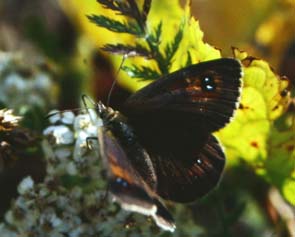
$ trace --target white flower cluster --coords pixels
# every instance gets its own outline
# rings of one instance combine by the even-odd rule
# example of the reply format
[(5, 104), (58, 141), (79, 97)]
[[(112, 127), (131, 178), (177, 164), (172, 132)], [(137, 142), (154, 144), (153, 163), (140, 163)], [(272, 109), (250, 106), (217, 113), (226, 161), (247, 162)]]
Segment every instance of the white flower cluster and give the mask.
[(19, 197), (14, 201), (10, 210), (6, 213), (4, 222), (0, 223), (0, 237), (53, 237), (112, 236), (154, 236), (154, 233), (159, 233), (159, 228), (153, 228), (154, 223), (147, 224), (145, 216), (134, 214), (121, 210), (119, 206), (108, 201), (106, 182), (98, 153), (97, 141), (90, 139), (97, 137), (98, 126), (102, 126), (102, 121), (95, 113), (87, 114), (83, 114), (75, 116), (72, 112), (61, 113), (55, 110), (49, 118), (50, 126), (43, 131), (47, 139), (43, 143), (47, 166), (47, 174), (43, 182), (37, 184), (29, 177), (25, 178), (18, 186)]
[(38, 106), (42, 108), (48, 108), (49, 104), (51, 106), (56, 104), (57, 96), (57, 86), (53, 81), (50, 74), (46, 71), (37, 66), (32, 67), (24, 64), (24, 59), (20, 55), (9, 53), (5, 53), (0, 51), (0, 102), (6, 105), (6, 107), (17, 109), (21, 108), (23, 106), (31, 105)]
[(5, 223), (0, 223), (0, 229), (1, 237), (23, 236), (24, 237), (30, 236), (59, 237), (68, 236), (72, 237), (85, 236), (93, 236), (97, 234), (101, 228), (99, 224), (104, 222), (102, 215), (109, 214), (99, 207), (103, 201), (102, 192), (97, 191), (90, 194), (84, 194), (82, 188), (78, 186), (69, 190), (61, 186), (48, 181), (44, 183), (34, 185), (32, 179), (29, 177), (23, 180), (19, 186), (20, 195), (15, 202), (12, 209), (7, 212), (5, 216)]
[[(51, 125), (45, 129), (43, 133), (48, 139), (49, 145), (44, 142), (45, 150), (52, 149), (46, 153), (48, 162), (52, 165), (47, 165), (47, 173), (55, 175), (79, 175), (85, 173), (95, 179), (99, 176), (98, 167), (99, 156), (97, 142), (95, 140), (97, 136), (98, 127), (102, 126), (102, 121), (95, 113), (87, 114), (82, 114), (75, 116), (73, 112), (68, 112), (60, 113), (57, 111), (53, 111), (49, 114), (53, 114), (49, 118)], [(95, 148), (91, 150), (91, 145), (95, 146)]]
[(14, 115), (13, 112), (13, 110), (9, 109), (0, 109), (0, 117), (1, 123), (8, 123), (12, 126), (16, 126), (18, 124), (22, 117)]

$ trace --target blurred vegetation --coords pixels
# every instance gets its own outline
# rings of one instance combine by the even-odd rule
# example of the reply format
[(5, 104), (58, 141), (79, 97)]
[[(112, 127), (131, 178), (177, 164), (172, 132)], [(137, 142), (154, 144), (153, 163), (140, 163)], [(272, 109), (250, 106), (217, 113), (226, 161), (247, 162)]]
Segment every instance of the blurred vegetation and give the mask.
[[(16, 123), (4, 120), (11, 116), (4, 110), (0, 113), (0, 184), (2, 191), (0, 203), (1, 228), (8, 237), (14, 229), (23, 230), (25, 223), (22, 218), (32, 216), (31, 223), (37, 223), (51, 235), (56, 237), (65, 230), (59, 226), (54, 233), (48, 223), (54, 227), (55, 222), (45, 222), (41, 225), (36, 219), (43, 214), (49, 220), (53, 219), (50, 206), (58, 205), (63, 196), (75, 210), (63, 208), (64, 216), (57, 211), (55, 218), (66, 218), (66, 214), (77, 215), (87, 227), (88, 236), (95, 232), (103, 236), (117, 235), (128, 236), (259, 236), (295, 236), (295, 101), (294, 97), (295, 71), (295, 2), (291, 0), (238, 1), (228, 0), (215, 1), (211, 0), (204, 1), (192, 0), (190, 6), (184, 1), (153, 0), (145, 28), (142, 24), (106, 8), (94, 0), (85, 1), (47, 0), (1, 0), (0, 5), (0, 109), (14, 109), (14, 115), (24, 118)], [(222, 57), (237, 57), (242, 61), (244, 73), (241, 105), (232, 123), (216, 134), (225, 146), (228, 160), (226, 170), (218, 188), (205, 197), (190, 205), (168, 204), (176, 221), (177, 228), (174, 234), (163, 232), (145, 217), (120, 211), (118, 206), (104, 201), (103, 196), (106, 185), (100, 172), (96, 174), (92, 169), (93, 164), (100, 166), (97, 159), (91, 160), (95, 155), (84, 154), (80, 157), (89, 159), (82, 168), (82, 160), (75, 157), (76, 152), (74, 139), (60, 147), (51, 143), (44, 145), (43, 131), (56, 124), (45, 118), (50, 109), (75, 109), (80, 107), (81, 93), (89, 94), (96, 100), (106, 102), (113, 80), (119, 80), (111, 96), (111, 106), (117, 109), (130, 94), (160, 76), (197, 62)], [(75, 138), (79, 129), (68, 124), (68, 117), (57, 122)], [(130, 23), (124, 29), (130, 33), (118, 33), (118, 25), (109, 26), (101, 15), (121, 24)], [(83, 231), (74, 233), (76, 219), (72, 219), (66, 230), (74, 236), (82, 236)], [(130, 54), (118, 76), (116, 71), (122, 61), (123, 54)], [(51, 195), (46, 196), (43, 203), (37, 201), (39, 196), (50, 191)], [(18, 183), (29, 174), (36, 184), (27, 179), (17, 188)], [(37, 204), (31, 208), (24, 200), (35, 200)], [(18, 220), (20, 209), (27, 212)], [(90, 229), (96, 224), (103, 226), (97, 229)], [(50, 148), (55, 155), (48, 156)], [(289, 80), (277, 74), (288, 76)], [(47, 208), (43, 213), (44, 204)]]

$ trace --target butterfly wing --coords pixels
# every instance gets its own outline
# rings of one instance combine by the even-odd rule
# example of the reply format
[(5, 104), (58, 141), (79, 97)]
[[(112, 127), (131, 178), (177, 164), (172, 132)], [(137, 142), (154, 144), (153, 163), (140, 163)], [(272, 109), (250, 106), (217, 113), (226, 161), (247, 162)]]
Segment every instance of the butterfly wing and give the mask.
[[(103, 128), (99, 130), (100, 150), (104, 165), (106, 168), (109, 185), (109, 189), (115, 200), (120, 203), (121, 207), (126, 210), (140, 213), (146, 215), (152, 216), (158, 226), (166, 230), (174, 231), (175, 227), (174, 221), (168, 210), (166, 208), (160, 201), (152, 188), (152, 184), (148, 184), (139, 173), (137, 169), (134, 168), (134, 164), (132, 164), (131, 160), (137, 159), (133, 157), (128, 157), (123, 145), (119, 141), (113, 134), (111, 130)], [(147, 155), (143, 149), (141, 156)], [(139, 154), (139, 150), (134, 154)]]
[(196, 150), (190, 154), (186, 154), (186, 156), (178, 156), (172, 152), (155, 152), (152, 156), (154, 163), (154, 165), (158, 179), (157, 192), (162, 198), (182, 203), (191, 202), (206, 194), (216, 186), (219, 180), (223, 170), (225, 162), (225, 157), (221, 147), (214, 136), (210, 135), (205, 144), (201, 150)]
[(137, 92), (126, 101), (124, 112), (128, 117), (130, 123), (135, 129), (141, 143), (149, 153), (152, 159), (158, 181), (157, 192), (161, 197), (180, 202), (190, 202), (210, 191), (218, 182), (224, 168), (225, 158), (223, 151), (215, 137), (210, 134), (225, 126), (230, 120), (238, 104), (241, 84), (241, 64), (234, 59), (218, 59), (193, 65), (163, 77)]
[(225, 126), (233, 115), (234, 111), (237, 107), (237, 102), (240, 94), (241, 80), (240, 80), (242, 72), (240, 63), (236, 59), (223, 58), (193, 65), (170, 74), (154, 82), (140, 90), (126, 100), (124, 112), (130, 118), (141, 119), (143, 118), (154, 119), (154, 117), (165, 117), (165, 120), (175, 120), (175, 122), (182, 120), (188, 122), (198, 122), (200, 127), (205, 128), (206, 132), (213, 132)]

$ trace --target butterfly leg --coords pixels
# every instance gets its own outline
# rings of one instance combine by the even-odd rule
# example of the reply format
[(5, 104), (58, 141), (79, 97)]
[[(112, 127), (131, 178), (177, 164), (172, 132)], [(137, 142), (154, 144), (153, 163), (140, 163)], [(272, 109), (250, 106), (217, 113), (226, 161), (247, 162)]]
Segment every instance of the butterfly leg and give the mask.
[(92, 150), (91, 143), (91, 141), (96, 140), (97, 142), (98, 138), (96, 137), (87, 137), (86, 139), (86, 143), (87, 149)]

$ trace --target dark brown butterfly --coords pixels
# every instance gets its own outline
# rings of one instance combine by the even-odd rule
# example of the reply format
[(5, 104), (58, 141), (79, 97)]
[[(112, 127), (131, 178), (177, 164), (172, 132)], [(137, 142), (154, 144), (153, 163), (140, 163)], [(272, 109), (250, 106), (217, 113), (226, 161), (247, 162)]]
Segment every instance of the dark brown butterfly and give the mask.
[(207, 193), (215, 187), (221, 176), (225, 162), (225, 156), (219, 142), (211, 133), (225, 126), (230, 120), (237, 107), (240, 94), (242, 72), (240, 63), (236, 60), (224, 58), (195, 64), (167, 75), (161, 78), (140, 90), (127, 99), (121, 112), (114, 111), (101, 103), (97, 103), (97, 110), (105, 125), (99, 131), (100, 151), (107, 171), (110, 190), (115, 200), (119, 202), (124, 209), (152, 216), (158, 225), (164, 229), (172, 231), (176, 228), (174, 220), (159, 198), (184, 203), (191, 202)]

